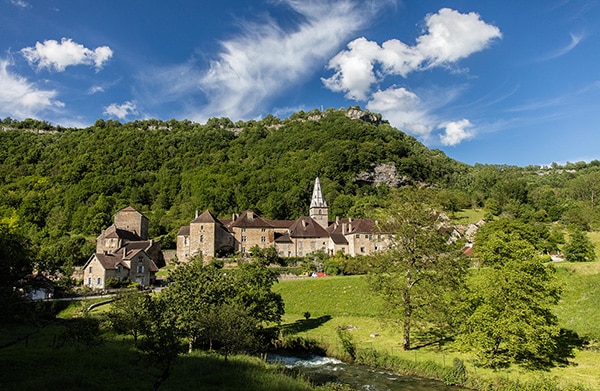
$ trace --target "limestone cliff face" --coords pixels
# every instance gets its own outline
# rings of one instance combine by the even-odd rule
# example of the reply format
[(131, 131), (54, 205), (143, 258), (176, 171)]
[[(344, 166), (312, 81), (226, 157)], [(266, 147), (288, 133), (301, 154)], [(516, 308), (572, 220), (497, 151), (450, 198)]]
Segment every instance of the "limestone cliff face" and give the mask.
[(383, 120), (381, 114), (372, 113), (370, 112), (352, 108), (347, 111), (346, 116), (351, 119), (360, 120), (377, 125), (388, 122)]
[(397, 172), (395, 164), (387, 164), (383, 163), (381, 164), (373, 164), (370, 170), (359, 173), (356, 177), (356, 181), (362, 184), (366, 184), (376, 186), (380, 184), (384, 184), (391, 187), (399, 187), (408, 184), (410, 178), (404, 177), (400, 177)]

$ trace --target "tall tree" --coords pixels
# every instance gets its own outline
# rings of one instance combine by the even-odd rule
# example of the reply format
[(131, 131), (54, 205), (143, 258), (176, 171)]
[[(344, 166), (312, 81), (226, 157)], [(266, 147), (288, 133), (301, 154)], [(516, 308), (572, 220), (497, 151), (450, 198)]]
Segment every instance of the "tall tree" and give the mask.
[(402, 323), (403, 339), (403, 350), (411, 349), (411, 333), (415, 325), (447, 325), (451, 322), (452, 314), (448, 311), (454, 307), (450, 304), (458, 298), (458, 294), (462, 288), (467, 266), (467, 262), (460, 253), (447, 244), (447, 235), (443, 233), (441, 214), (423, 201), (424, 193), (416, 191), (405, 193), (407, 197), (397, 200), (395, 209), (387, 211), (386, 223), (382, 224), (382, 231), (392, 234), (393, 242), (389, 250), (381, 253), (375, 258), (369, 278), (369, 284), (373, 290), (384, 298), (386, 315)]
[(468, 283), (470, 292), (465, 322), (461, 322), (461, 333), (458, 340), (460, 346), (475, 352), (482, 365), (490, 367), (500, 367), (515, 363), (523, 363), (530, 366), (549, 365), (556, 358), (557, 343), (560, 333), (556, 317), (551, 310), (560, 298), (560, 289), (556, 282), (553, 268), (545, 265), (532, 244), (517, 234), (501, 230), (487, 235), (486, 242), (480, 243), (475, 239), (475, 249), (480, 261), (480, 267), (472, 276)]
[(579, 230), (575, 230), (571, 233), (569, 242), (565, 245), (564, 249), (565, 259), (570, 262), (585, 262), (594, 261), (596, 257), (595, 249), (593, 244), (583, 231)]

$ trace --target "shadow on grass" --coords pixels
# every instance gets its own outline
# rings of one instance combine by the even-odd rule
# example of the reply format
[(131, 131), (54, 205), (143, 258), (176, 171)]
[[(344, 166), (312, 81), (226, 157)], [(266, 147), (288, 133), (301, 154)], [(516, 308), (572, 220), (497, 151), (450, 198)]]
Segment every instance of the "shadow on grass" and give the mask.
[(291, 335), (317, 328), (333, 318), (329, 315), (324, 315), (317, 318), (311, 319), (301, 319), (294, 322), (282, 325), (281, 328), (286, 335)]

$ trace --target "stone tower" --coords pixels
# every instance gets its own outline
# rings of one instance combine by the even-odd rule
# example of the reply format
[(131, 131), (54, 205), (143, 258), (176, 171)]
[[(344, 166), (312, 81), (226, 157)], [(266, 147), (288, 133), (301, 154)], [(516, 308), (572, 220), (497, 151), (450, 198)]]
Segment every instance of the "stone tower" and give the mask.
[(313, 191), (309, 214), (311, 218), (324, 228), (328, 228), (328, 207), (322, 193), (320, 182), (318, 176), (315, 180), (315, 183)]
[(143, 215), (132, 207), (129, 206), (117, 212), (114, 216), (114, 224), (116, 228), (132, 232), (139, 236), (143, 240), (148, 240), (148, 219)]

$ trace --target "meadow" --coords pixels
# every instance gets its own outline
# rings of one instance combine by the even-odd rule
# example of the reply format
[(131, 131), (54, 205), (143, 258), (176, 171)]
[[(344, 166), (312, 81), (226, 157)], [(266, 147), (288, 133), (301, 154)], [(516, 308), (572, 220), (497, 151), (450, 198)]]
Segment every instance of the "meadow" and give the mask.
[[(346, 354), (337, 334), (336, 330), (341, 327), (349, 332), (357, 350), (367, 351), (412, 363), (431, 363), (443, 367), (452, 367), (455, 358), (462, 359), (472, 380), (471, 386), (477, 386), (477, 382), (497, 385), (506, 383), (535, 384), (531, 389), (540, 388), (539, 384), (552, 384), (564, 389), (579, 389), (600, 390), (600, 355), (597, 342), (600, 338), (600, 292), (597, 288), (600, 281), (600, 262), (578, 264), (562, 262), (555, 265), (558, 277), (563, 286), (563, 296), (555, 310), (561, 326), (575, 332), (588, 343), (585, 347), (577, 351), (569, 366), (555, 367), (547, 371), (530, 371), (514, 365), (507, 369), (493, 371), (476, 366), (474, 358), (467, 353), (456, 351), (451, 343), (430, 345), (419, 344), (418, 334), (415, 339), (416, 348), (409, 351), (403, 351), (401, 347), (402, 336), (399, 327), (392, 321), (386, 321), (381, 318), (380, 307), (381, 302), (369, 292), (365, 276), (345, 276), (282, 281), (273, 288), (283, 296), (286, 306), (284, 321), (284, 335), (316, 339), (325, 347), (330, 355), (342, 357)], [(306, 319), (305, 312), (310, 313), (310, 318)]]

